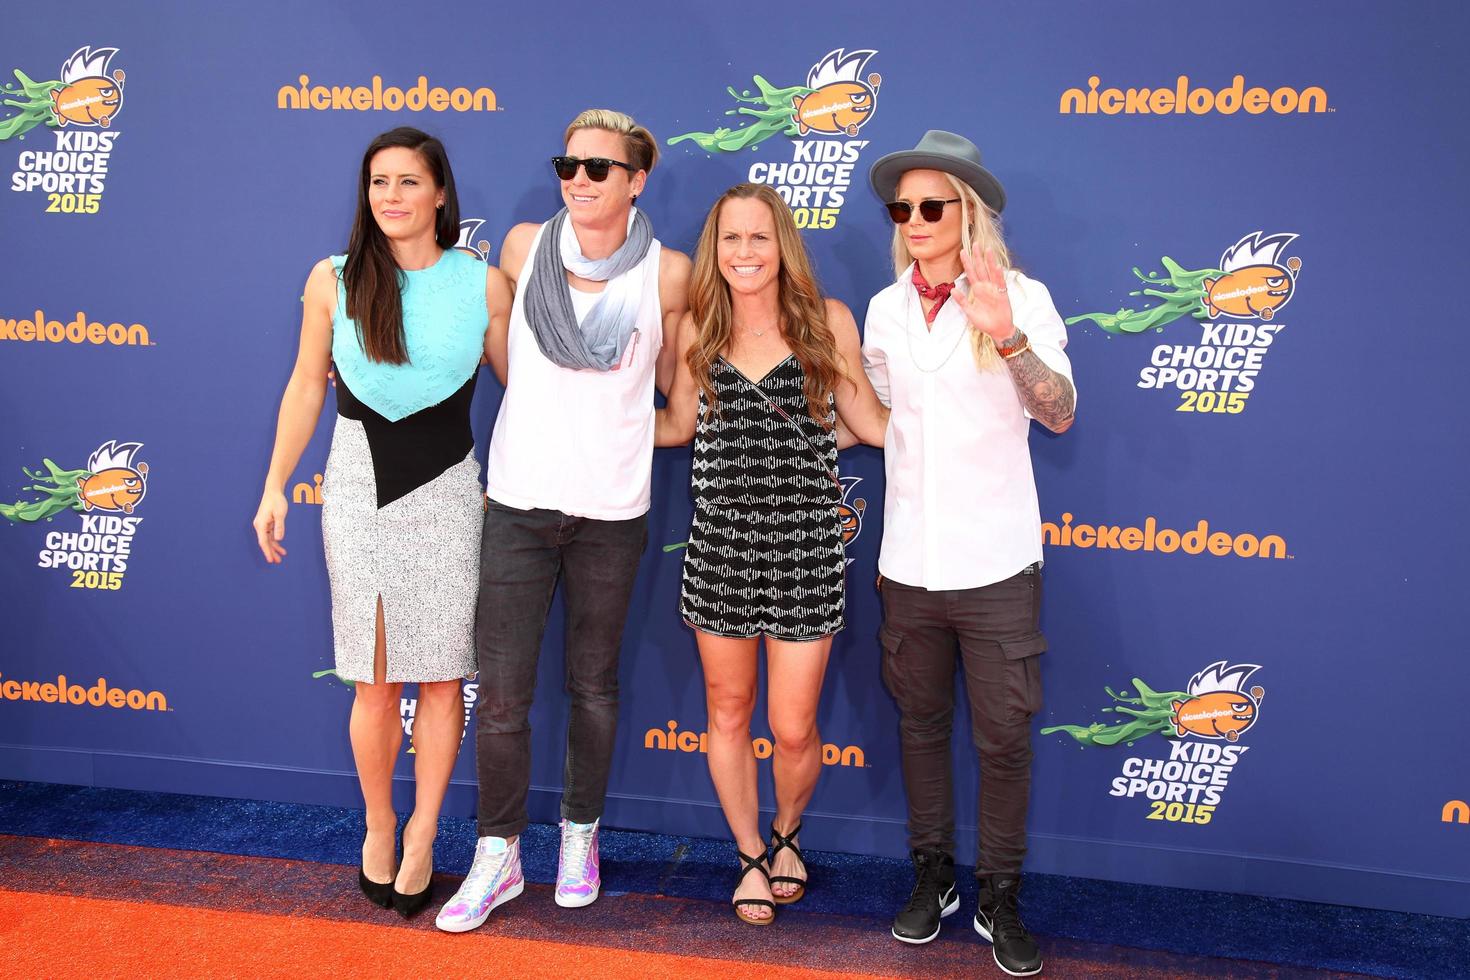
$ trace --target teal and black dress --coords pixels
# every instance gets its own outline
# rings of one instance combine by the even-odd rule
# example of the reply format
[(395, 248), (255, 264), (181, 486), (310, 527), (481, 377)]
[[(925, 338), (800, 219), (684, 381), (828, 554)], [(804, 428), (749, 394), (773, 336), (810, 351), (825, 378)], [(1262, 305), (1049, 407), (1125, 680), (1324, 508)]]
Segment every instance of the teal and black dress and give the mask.
[(395, 366), (369, 361), (361, 348), (356, 322), (347, 317), (340, 275), (345, 255), (331, 258), (339, 276), (332, 345), (338, 413), (323, 482), (322, 528), (330, 583), (337, 675), (345, 680), (373, 682), (377, 601), (383, 604), (386, 647), (386, 682), (434, 682), (469, 676), (475, 672), (474, 629), (483, 505), (469, 412), (488, 322), (485, 264), (451, 248), (429, 269), (404, 272), (403, 314), (408, 363)]

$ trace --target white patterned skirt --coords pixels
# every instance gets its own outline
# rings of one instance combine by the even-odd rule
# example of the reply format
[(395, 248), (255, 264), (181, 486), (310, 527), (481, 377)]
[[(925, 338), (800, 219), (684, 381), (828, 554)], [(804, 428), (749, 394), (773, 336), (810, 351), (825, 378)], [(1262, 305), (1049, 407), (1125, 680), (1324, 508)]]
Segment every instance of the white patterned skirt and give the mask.
[(337, 676), (344, 680), (373, 683), (377, 600), (382, 597), (386, 646), (385, 682), (436, 682), (472, 676), (476, 669), (474, 628), (484, 504), (479, 481), (479, 465), (472, 453), (434, 479), (380, 509), (377, 505), (376, 482), (366, 433), (361, 422), (338, 416), (323, 480), (322, 524), (325, 556), (330, 581)]

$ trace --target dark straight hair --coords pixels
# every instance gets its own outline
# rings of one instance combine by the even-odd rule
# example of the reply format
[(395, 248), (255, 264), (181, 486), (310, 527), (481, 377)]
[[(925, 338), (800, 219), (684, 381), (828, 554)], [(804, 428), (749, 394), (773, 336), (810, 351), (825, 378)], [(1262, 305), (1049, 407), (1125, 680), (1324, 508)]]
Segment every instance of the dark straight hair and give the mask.
[(402, 292), (407, 280), (394, 258), (389, 241), (378, 226), (369, 201), (372, 158), (383, 149), (401, 147), (415, 151), (427, 165), (437, 188), (443, 188), (445, 200), (443, 208), (438, 210), (435, 231), (436, 243), (445, 250), (456, 246), (459, 235), (459, 207), (454, 179), (445, 149), (438, 139), (412, 127), (400, 127), (378, 135), (368, 146), (362, 159), (356, 212), (342, 275), (346, 297), (346, 314), (357, 323), (358, 341), (370, 361), (400, 365), (408, 361), (403, 323)]

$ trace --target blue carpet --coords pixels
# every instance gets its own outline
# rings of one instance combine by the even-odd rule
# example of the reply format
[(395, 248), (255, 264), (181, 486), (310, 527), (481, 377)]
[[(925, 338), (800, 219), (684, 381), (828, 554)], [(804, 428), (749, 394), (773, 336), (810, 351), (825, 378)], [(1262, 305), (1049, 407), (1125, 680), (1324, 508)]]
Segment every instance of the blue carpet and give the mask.
[[(1470, 977), (1470, 921), (1210, 892), (1136, 885), (1028, 873), (1022, 900), (1025, 921), (1036, 934), (1201, 956), (1223, 957), (1392, 977), (1435, 978)], [(190, 850), (356, 866), (363, 827), (361, 811), (342, 808), (19, 782), (0, 781), (0, 834)], [(607, 894), (634, 893), (726, 902), (733, 884), (735, 863), (729, 842), (605, 829), (600, 843)], [(812, 887), (801, 906), (805, 910), (871, 918), (883, 931), (912, 884), (907, 861), (808, 851)], [(436, 869), (457, 876), (467, 872), (477, 836), (473, 819), (443, 818), (435, 851)], [(555, 826), (534, 824), (522, 837), (527, 880), (546, 884), (554, 879), (559, 836)], [(973, 914), (976, 887), (964, 868), (961, 875), (962, 916)]]

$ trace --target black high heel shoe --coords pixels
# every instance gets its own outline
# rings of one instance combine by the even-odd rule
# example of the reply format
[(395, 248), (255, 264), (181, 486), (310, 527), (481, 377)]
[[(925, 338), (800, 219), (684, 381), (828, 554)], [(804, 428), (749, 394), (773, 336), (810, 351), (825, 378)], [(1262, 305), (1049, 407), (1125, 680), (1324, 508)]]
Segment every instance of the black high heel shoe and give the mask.
[(397, 890), (396, 883), (387, 886), (391, 892), (391, 907), (406, 919), (411, 918), (429, 904), (433, 885), (433, 870), (431, 865), (429, 881), (421, 891), (407, 895)]
[[(358, 884), (361, 891), (370, 901), (384, 909), (392, 907), (393, 880), (382, 883), (373, 881), (367, 877), (364, 867), (360, 863)], [(395, 867), (394, 874), (395, 880), (400, 856), (395, 842)]]
[(364, 869), (360, 867), (358, 884), (363, 894), (375, 904), (385, 909), (393, 907), (394, 886), (393, 882), (382, 883), (374, 882), (366, 876)]
[[(417, 914), (429, 903), (433, 886), (433, 855), (431, 842), (430, 847), (430, 869), (427, 882), (421, 891), (410, 894), (400, 892), (396, 886), (396, 875), (391, 892), (391, 905), (405, 920)], [(403, 829), (403, 835), (406, 840), (408, 825), (415, 818), (411, 814)], [(400, 855), (399, 870), (402, 871), (402, 860)]]

